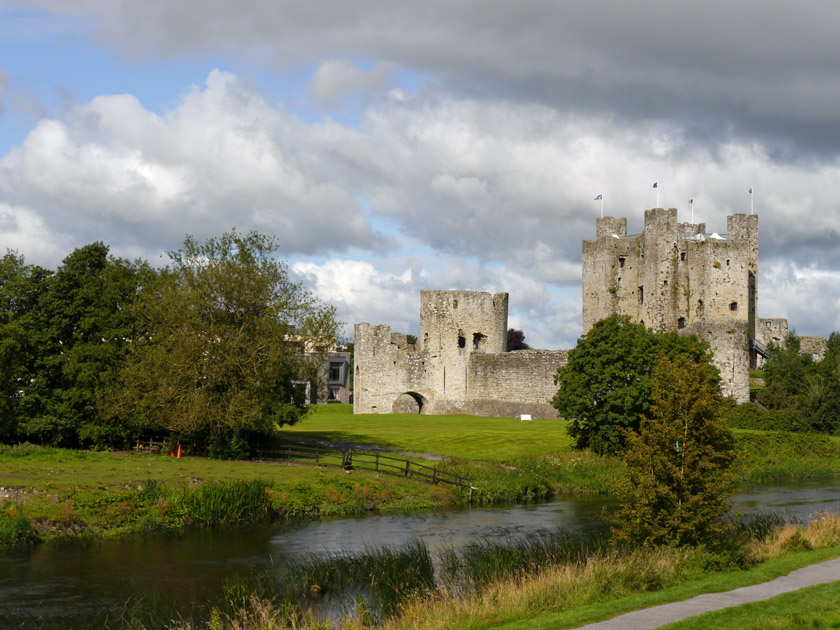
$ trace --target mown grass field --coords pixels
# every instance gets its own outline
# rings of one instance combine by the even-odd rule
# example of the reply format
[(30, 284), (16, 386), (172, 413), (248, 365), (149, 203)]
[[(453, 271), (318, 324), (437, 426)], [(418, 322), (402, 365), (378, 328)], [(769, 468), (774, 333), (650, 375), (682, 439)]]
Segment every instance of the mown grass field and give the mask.
[(521, 456), (554, 455), (571, 449), (571, 441), (566, 430), (567, 421), (536, 419), (531, 422), (522, 422), (517, 418), (491, 418), (461, 415), (447, 415), (435, 416), (404, 414), (383, 415), (369, 414), (353, 415), (352, 405), (331, 404), (318, 406), (299, 424), (282, 428), (281, 434), (290, 438), (298, 437), (356, 441), (375, 444), (409, 452), (426, 452), (471, 460), (490, 461), (509, 461)]

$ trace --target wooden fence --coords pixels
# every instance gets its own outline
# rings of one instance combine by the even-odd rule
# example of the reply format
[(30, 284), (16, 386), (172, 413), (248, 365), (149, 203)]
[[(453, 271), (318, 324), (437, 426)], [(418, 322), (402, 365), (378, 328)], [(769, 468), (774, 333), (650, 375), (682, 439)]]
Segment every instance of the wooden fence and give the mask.
[(393, 457), (376, 452), (367, 452), (350, 449), (337, 450), (289, 444), (285, 447), (269, 450), (257, 450), (257, 456), (270, 459), (311, 463), (322, 466), (330, 466), (342, 468), (346, 470), (361, 469), (406, 477), (421, 478), (434, 484), (443, 483), (468, 489), (471, 497), (474, 488), (470, 479), (402, 458)]

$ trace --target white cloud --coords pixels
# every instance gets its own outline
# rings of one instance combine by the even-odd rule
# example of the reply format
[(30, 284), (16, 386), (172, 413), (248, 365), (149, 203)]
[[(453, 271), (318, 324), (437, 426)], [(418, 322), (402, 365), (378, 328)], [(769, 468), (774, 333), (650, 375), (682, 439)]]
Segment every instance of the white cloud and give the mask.
[[(161, 250), (177, 247), (186, 232), (202, 238), (236, 227), (275, 234), (286, 256), (316, 255), (332, 257), (328, 264), (296, 263), (295, 270), (309, 278), (324, 299), (339, 303), (344, 320), (392, 323), (395, 329), (416, 326), (419, 289), (428, 288), (510, 291), (512, 316), (534, 345), (557, 348), (572, 345), (580, 330), (579, 298), (581, 239), (592, 238), (599, 206), (592, 198), (603, 193), (606, 213), (628, 217), (630, 232), (641, 230), (643, 210), (655, 203), (651, 183), (660, 182), (661, 205), (679, 207), (687, 220), (687, 197), (695, 198), (695, 220), (706, 222), (710, 231), (724, 232), (727, 213), (749, 210), (748, 187), (754, 186), (761, 223), (761, 260), (786, 257), (799, 267), (820, 274), (840, 263), (840, 217), (834, 197), (840, 175), (840, 161), (779, 163), (764, 144), (731, 140), (711, 150), (671, 123), (653, 122), (627, 127), (610, 117), (564, 113), (550, 106), (512, 100), (388, 94), (366, 111), (356, 128), (330, 120), (310, 123), (266, 102), (251, 84), (229, 73), (213, 70), (202, 87), (193, 87), (166, 114), (154, 114), (131, 95), (100, 96), (59, 118), (40, 120), (21, 145), (0, 158), (3, 244), (18, 248), (33, 263), (52, 264), (78, 245), (101, 239), (118, 255), (156, 257)], [(821, 280), (817, 292), (809, 282), (786, 282), (784, 295), (792, 303), (809, 304), (822, 316), (835, 307), (836, 287)], [(388, 241), (372, 229), (367, 213), (403, 233)], [(810, 329), (817, 322), (803, 310), (792, 313), (791, 326)], [(758, 307), (763, 315), (784, 302), (769, 290)], [(415, 249), (391, 254), (416, 258), (383, 258), (386, 247), (407, 243)], [(371, 262), (349, 261), (336, 256), (346, 250)]]
[(794, 262), (776, 259), (760, 268), (759, 285), (759, 317), (786, 317), (790, 326), (801, 335), (817, 335), (827, 337), (831, 331), (840, 331), (840, 271), (812, 266), (800, 266)]
[(321, 63), (307, 85), (307, 90), (315, 96), (320, 106), (325, 107), (334, 107), (346, 99), (361, 91), (381, 90), (387, 87), (392, 69), (380, 64), (369, 71), (341, 60), (329, 60)]
[(66, 120), (42, 119), (22, 144), (0, 159), (0, 192), (13, 204), (39, 216), (55, 230), (72, 235), (76, 244), (107, 238), (117, 251), (140, 246), (153, 253), (178, 244), (188, 232), (200, 237), (218, 234), (234, 226), (274, 233), (287, 253), (376, 246), (374, 234), (352, 193), (336, 182), (328, 166), (331, 145), (353, 133), (326, 126), (309, 126), (278, 109), (268, 106), (249, 85), (229, 74), (213, 70), (203, 89), (193, 88), (169, 114), (160, 117), (144, 109), (137, 99), (129, 95), (102, 96), (72, 110)]

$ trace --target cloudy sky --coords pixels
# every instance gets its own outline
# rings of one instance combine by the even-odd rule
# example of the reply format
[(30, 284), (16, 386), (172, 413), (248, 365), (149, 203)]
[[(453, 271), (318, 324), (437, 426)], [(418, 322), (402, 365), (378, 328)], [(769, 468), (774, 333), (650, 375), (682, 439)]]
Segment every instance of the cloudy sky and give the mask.
[(428, 288), (509, 291), (511, 321), (534, 347), (571, 348), (580, 333), (580, 240), (593, 237), (601, 193), (607, 214), (628, 217), (630, 232), (640, 232), (644, 209), (656, 204), (652, 183), (659, 181), (661, 206), (676, 207), (688, 221), (688, 197), (695, 198), (695, 217), (713, 231), (726, 231), (725, 215), (749, 210), (751, 186), (760, 220), (759, 315), (787, 317), (799, 334), (826, 334), (840, 325), (840, 4), (828, 2), (728, 1), (689, 2), (446, 1), (153, 0), (0, 0), (0, 248), (17, 249), (31, 263), (54, 267), (74, 248), (101, 239), (116, 255), (162, 263), (161, 252), (178, 247), (187, 233), (203, 239), (234, 227), (274, 234), (293, 272), (324, 299), (336, 304), (350, 334), (353, 322), (390, 323), (395, 330), (418, 333), (419, 290)]

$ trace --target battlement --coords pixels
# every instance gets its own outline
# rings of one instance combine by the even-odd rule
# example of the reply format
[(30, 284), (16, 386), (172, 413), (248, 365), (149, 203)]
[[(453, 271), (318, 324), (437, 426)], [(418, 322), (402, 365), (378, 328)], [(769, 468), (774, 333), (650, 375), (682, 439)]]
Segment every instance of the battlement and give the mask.
[[(758, 216), (737, 214), (728, 217), (726, 233), (708, 233), (705, 223), (680, 222), (677, 208), (654, 208), (645, 210), (643, 232), (633, 235), (626, 235), (626, 218), (604, 217), (596, 221), (596, 240), (583, 240), (583, 332), (587, 333), (596, 322), (614, 314), (621, 314), (656, 331), (696, 332), (712, 341), (718, 356), (740, 354), (743, 347), (748, 359), (748, 343), (732, 339), (727, 331), (744, 330), (749, 340), (754, 338), (756, 318), (756, 281), (758, 257)], [(748, 396), (748, 360), (744, 369), (736, 369), (737, 397), (743, 399)], [(728, 360), (727, 373), (732, 374), (732, 361), (738, 364), (739, 360)]]

